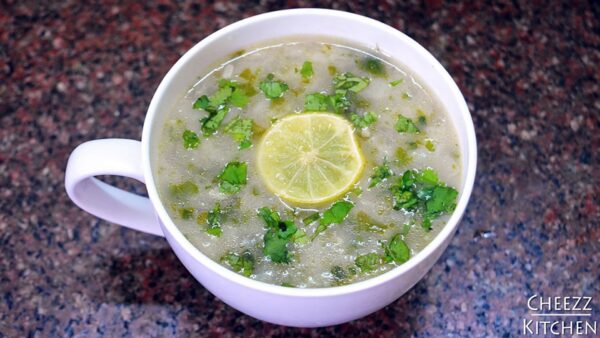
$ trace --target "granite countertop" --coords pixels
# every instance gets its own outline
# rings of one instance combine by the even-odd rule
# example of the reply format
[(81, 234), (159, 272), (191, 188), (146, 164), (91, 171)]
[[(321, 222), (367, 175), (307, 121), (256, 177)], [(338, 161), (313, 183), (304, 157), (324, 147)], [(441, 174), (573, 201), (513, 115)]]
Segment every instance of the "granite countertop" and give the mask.
[[(215, 30), (245, 17), (282, 8), (276, 2), (182, 2), (174, 5), (165, 1), (106, 5), (85, 5), (77, 1), (38, 4), (34, 1), (3, 1), (0, 5), (0, 262), (0, 337), (112, 336), (184, 336), (191, 335), (268, 337), (292, 335), (395, 336), (517, 336), (528, 311), (526, 303), (529, 296), (592, 296), (593, 319), (600, 320), (600, 156), (600, 99), (599, 95), (600, 33), (600, 6), (592, 1), (505, 1), (492, 6), (484, 1), (449, 4), (433, 0), (399, 5), (392, 1), (348, 4), (326, 1), (286, 1), (286, 7), (329, 7), (364, 14), (395, 27), (414, 38), (442, 62), (464, 93), (474, 120), (478, 141), (479, 160), (473, 196), (460, 227), (447, 250), (422, 281), (396, 302), (367, 317), (343, 325), (312, 330), (281, 327), (250, 318), (219, 301), (191, 277), (171, 251), (165, 240), (104, 222), (78, 209), (67, 197), (63, 187), (64, 171), (69, 153), (82, 141), (111, 137), (140, 139), (144, 115), (154, 91), (167, 70), (188, 48)], [(143, 186), (130, 180), (112, 178), (112, 182), (142, 193)]]

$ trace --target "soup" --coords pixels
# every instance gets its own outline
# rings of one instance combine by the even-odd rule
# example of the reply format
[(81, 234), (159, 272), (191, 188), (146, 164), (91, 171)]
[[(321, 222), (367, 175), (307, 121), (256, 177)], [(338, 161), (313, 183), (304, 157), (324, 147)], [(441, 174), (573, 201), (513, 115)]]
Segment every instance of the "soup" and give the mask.
[(159, 194), (173, 221), (190, 242), (208, 257), (249, 278), (273, 284), (300, 288), (344, 285), (373, 277), (404, 263), (426, 246), (442, 229), (456, 205), (461, 173), (459, 145), (453, 125), (438, 101), (410, 70), (376, 51), (337, 41), (298, 38), (293, 42), (274, 43), (241, 51), (209, 71), (199, 70), (200, 79), (178, 102), (166, 116), (158, 147), (153, 156)]

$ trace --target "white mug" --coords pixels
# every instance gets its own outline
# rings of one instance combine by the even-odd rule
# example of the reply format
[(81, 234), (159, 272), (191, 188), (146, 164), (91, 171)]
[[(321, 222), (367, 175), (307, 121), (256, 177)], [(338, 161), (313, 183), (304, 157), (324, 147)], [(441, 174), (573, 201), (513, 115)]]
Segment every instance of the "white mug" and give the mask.
[[(144, 122), (142, 140), (106, 139), (92, 141), (81, 144), (72, 152), (67, 166), (65, 183), (67, 192), (74, 203), (87, 212), (114, 223), (159, 236), (164, 236), (182, 263), (203, 286), (227, 304), (255, 318), (278, 324), (302, 327), (316, 327), (338, 324), (365, 316), (393, 302), (420, 280), (444, 251), (453, 235), (464, 212), (471, 194), (476, 170), (476, 139), (472, 120), (464, 99), (456, 84), (440, 63), (418, 43), (390, 26), (362, 16), (339, 11), (316, 9), (295, 9), (267, 13), (239, 21), (212, 34), (197, 44), (181, 57), (162, 80), (152, 99)], [(324, 288), (289, 288), (253, 280), (233, 272), (207, 257), (186, 239), (170, 218), (158, 195), (152, 168), (151, 153), (156, 149), (165, 113), (172, 109), (175, 103), (210, 67), (238, 50), (263, 42), (298, 35), (335, 38), (368, 48), (375, 48), (411, 69), (437, 97), (447, 112), (457, 132), (462, 158), (462, 173), (459, 199), (455, 210), (441, 232), (421, 251), (404, 264), (376, 277), (349, 285)], [(96, 179), (95, 175), (119, 175), (133, 178), (146, 183), (149, 199), (115, 188)]]

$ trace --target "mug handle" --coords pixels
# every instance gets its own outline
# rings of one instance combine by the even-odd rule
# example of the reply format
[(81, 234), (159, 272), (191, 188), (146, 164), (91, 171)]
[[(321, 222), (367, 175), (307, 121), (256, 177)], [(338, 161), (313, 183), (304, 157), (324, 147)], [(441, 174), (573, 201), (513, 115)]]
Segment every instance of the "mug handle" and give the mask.
[(158, 236), (164, 236), (151, 202), (148, 198), (137, 195), (112, 186), (93, 177), (97, 175), (118, 175), (133, 178), (143, 183), (145, 181), (141, 163), (142, 159), (141, 142), (136, 140), (122, 139), (100, 139), (81, 144), (70, 154), (65, 175), (65, 187), (68, 195), (77, 206), (91, 214), (113, 223)]

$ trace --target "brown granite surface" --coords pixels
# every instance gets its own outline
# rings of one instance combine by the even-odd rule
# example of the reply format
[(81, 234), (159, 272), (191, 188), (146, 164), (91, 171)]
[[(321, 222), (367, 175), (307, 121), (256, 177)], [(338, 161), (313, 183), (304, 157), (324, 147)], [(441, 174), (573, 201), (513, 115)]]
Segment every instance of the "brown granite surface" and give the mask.
[[(0, 337), (119, 336), (247, 336), (251, 337), (308, 336), (475, 336), (518, 336), (527, 313), (526, 298), (536, 293), (546, 296), (594, 296), (592, 319), (600, 320), (600, 166), (599, 72), (600, 56), (600, 7), (597, 1), (519, 1), (451, 3), (432, 0), (421, 3), (300, 1), (272, 2), (165, 2), (108, 1), (95, 4), (76, 2), (1, 1), (0, 9)], [(159, 81), (181, 54), (208, 34), (243, 17), (283, 8), (312, 6), (341, 9), (370, 16), (404, 31), (432, 52), (450, 72), (465, 95), (474, 118), (479, 145), (478, 175), (470, 204), (455, 239), (431, 272), (401, 299), (370, 316), (343, 325), (313, 330), (280, 327), (253, 319), (229, 307), (210, 294), (187, 273), (163, 239), (121, 228), (84, 213), (70, 202), (63, 189), (64, 170), (69, 153), (79, 143), (97, 138), (120, 137), (139, 139), (147, 106)], [(143, 187), (128, 180), (112, 180), (141, 192)]]

